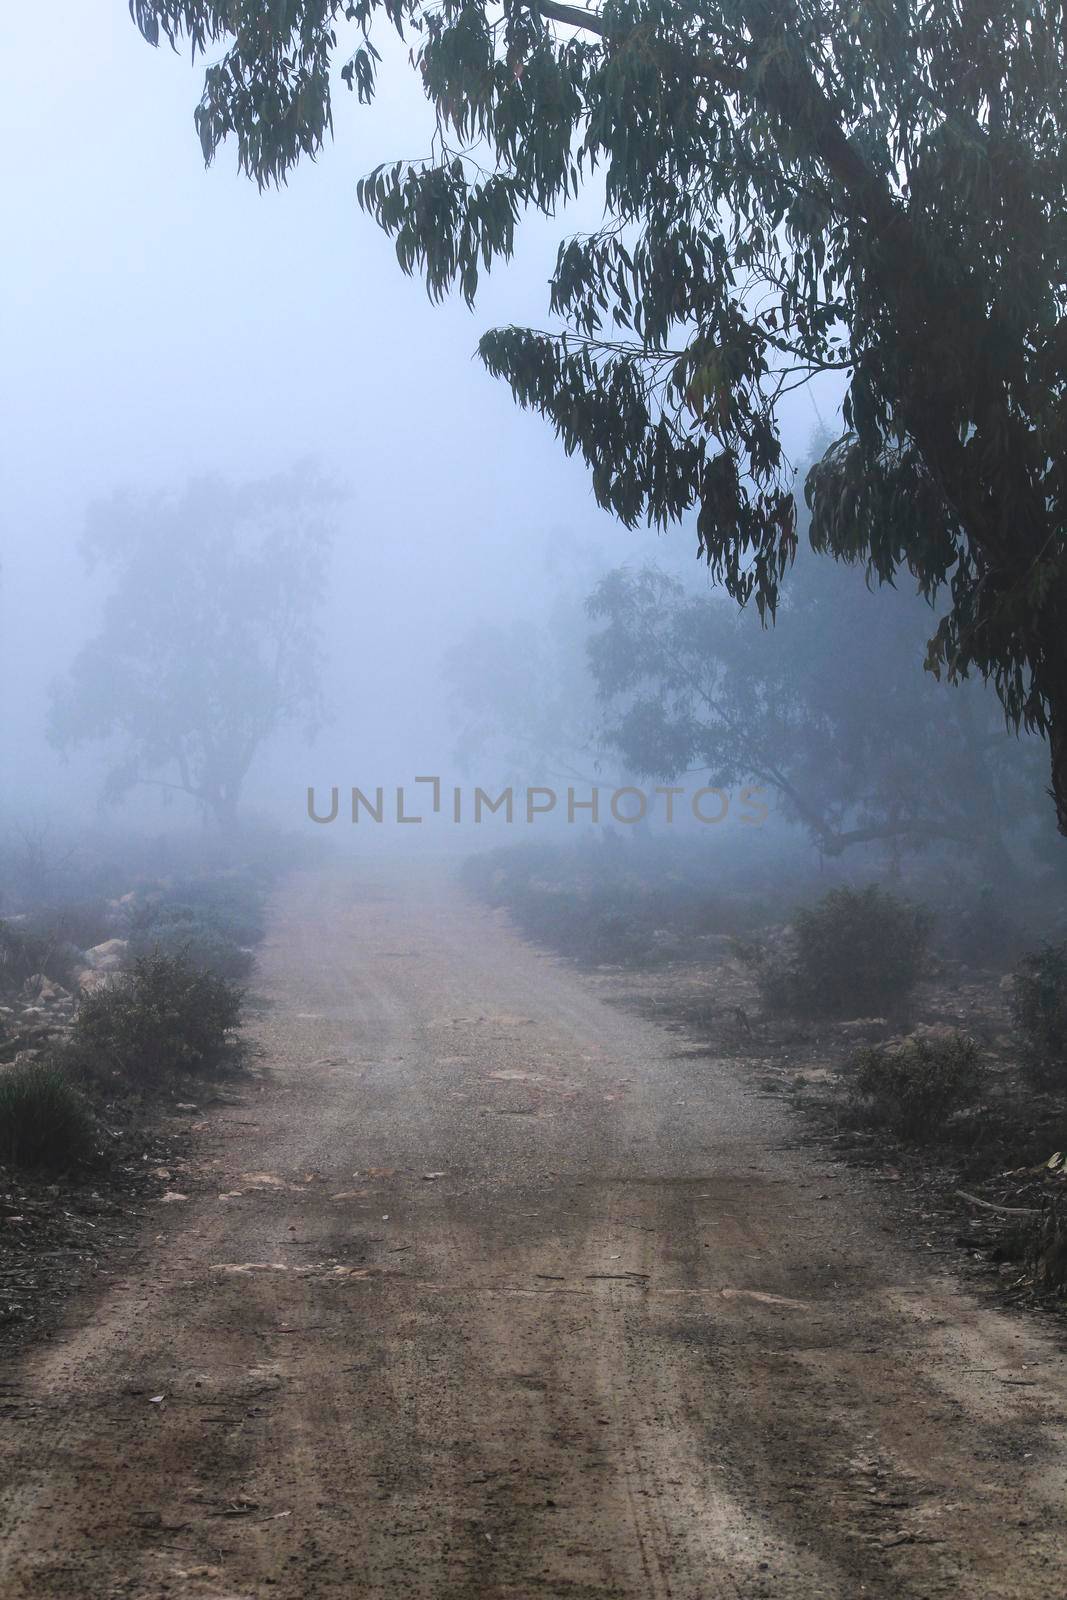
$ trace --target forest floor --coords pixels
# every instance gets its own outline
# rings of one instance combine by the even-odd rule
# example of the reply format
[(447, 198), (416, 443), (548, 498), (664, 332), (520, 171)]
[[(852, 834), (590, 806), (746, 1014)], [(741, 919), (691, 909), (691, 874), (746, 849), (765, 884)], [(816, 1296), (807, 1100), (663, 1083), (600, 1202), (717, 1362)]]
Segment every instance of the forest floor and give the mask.
[(670, 1600), (1045, 1596), (1067, 1580), (1067, 1365), (1057, 1324), (1009, 1314), (959, 1281), (953, 1257), (900, 1240), (894, 1185), (804, 1137), (784, 1095), (767, 1091), (780, 1066), (747, 1033), (719, 1051), (694, 1034), (658, 978), (580, 973), (534, 948), (445, 877), (382, 872), (374, 878), (297, 874), (278, 892), (259, 967), (267, 1005), (255, 1023), (265, 1059), (190, 1129), (177, 1199), (147, 1203), (116, 1277), (98, 1276), (65, 1305), (61, 1325), (6, 1364), (0, 1449), (0, 1595), (7, 1597), (422, 1597), (431, 1600), (548, 1596)]

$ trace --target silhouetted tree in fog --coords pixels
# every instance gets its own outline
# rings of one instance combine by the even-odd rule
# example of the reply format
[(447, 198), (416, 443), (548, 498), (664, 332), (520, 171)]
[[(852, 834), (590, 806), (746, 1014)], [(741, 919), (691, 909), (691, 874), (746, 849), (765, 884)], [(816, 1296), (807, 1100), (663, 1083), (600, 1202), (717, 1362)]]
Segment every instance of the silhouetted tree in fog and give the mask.
[(808, 550), (800, 554), (774, 629), (766, 630), (720, 595), (695, 594), (659, 572), (618, 570), (604, 577), (591, 598), (590, 664), (605, 713), (601, 741), (641, 775), (669, 782), (693, 770), (724, 786), (755, 780), (777, 791), (782, 814), (805, 827), (822, 852), (836, 854), (851, 846), (882, 841), (893, 851), (947, 842), (962, 847), (986, 877), (1003, 877), (1013, 866), (1008, 840), (1026, 840), (1043, 814), (1041, 742), (1006, 731), (1001, 705), (987, 687), (975, 681), (952, 689), (910, 669), (922, 655), (931, 623), (930, 609), (918, 596), (866, 589), (863, 570), (841, 565), (828, 572)]
[(115, 577), (98, 634), (80, 649), (66, 678), (54, 686), (48, 736), (63, 751), (100, 741), (111, 758), (104, 798), (116, 802), (139, 784), (189, 796), (222, 826), (232, 825), (245, 779), (258, 749), (286, 724), (313, 731), (321, 717), (320, 658), (315, 614), (323, 592), (332, 492), (305, 470), (237, 486), (212, 477), (191, 482), (179, 495), (117, 495), (91, 511), (84, 549), (91, 565), (104, 565)]

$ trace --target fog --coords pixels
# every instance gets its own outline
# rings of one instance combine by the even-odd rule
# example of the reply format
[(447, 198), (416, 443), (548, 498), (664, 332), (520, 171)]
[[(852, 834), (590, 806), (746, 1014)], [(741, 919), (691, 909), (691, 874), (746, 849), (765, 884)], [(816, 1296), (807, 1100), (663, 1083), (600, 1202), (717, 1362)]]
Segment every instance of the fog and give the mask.
[[(67, 0), (7, 7), (0, 116), (5, 165), (0, 636), (0, 1595), (383, 1600), (547, 1595), (680, 1600), (1062, 1594), (1063, 1314), (1067, 1306), (1067, 163), (1064, 7), (703, 5), (639, 0)], [(148, 41), (181, 22), (180, 50)]]
[[(481, 622), (538, 621), (563, 592), (579, 600), (612, 565), (658, 561), (700, 583), (692, 529), (628, 531), (595, 506), (585, 466), (564, 456), (544, 421), (520, 411), (472, 357), (479, 333), (498, 322), (545, 320), (547, 279), (561, 232), (597, 219), (590, 196), (565, 219), (525, 221), (515, 262), (487, 279), (474, 314), (456, 298), (432, 306), (420, 281), (398, 272), (392, 245), (355, 206), (355, 180), (379, 160), (420, 149), (427, 141), (427, 111), (411, 73), (399, 72), (370, 115), (341, 95), (334, 141), (316, 164), (305, 163), (284, 189), (261, 194), (225, 159), (205, 171), (191, 119), (201, 80), (184, 55), (147, 49), (121, 6), (68, 4), (50, 9), (48, 37), (28, 12), (9, 17), (3, 108), (10, 224), (3, 269), (5, 544), (0, 592), (5, 710), (4, 819), (96, 820), (107, 752), (89, 743), (63, 756), (45, 738), (50, 688), (99, 625), (109, 578), (87, 569), (80, 549), (91, 507), (119, 491), (165, 496), (208, 474), (245, 484), (309, 460), (340, 494), (321, 627), (327, 716), (311, 746), (289, 728), (256, 756), (243, 799), (255, 812), (304, 828), (307, 785), (397, 785), (420, 773), (454, 774), (459, 731), (441, 664)], [(116, 823), (176, 826), (199, 820), (196, 806), (140, 788), (107, 813)], [(786, 445), (798, 456), (816, 424), (833, 419), (834, 384), (791, 398), (785, 416)], [(489, 759), (485, 782), (495, 781), (504, 757)], [(530, 717), (537, 716), (538, 684), (529, 683)]]

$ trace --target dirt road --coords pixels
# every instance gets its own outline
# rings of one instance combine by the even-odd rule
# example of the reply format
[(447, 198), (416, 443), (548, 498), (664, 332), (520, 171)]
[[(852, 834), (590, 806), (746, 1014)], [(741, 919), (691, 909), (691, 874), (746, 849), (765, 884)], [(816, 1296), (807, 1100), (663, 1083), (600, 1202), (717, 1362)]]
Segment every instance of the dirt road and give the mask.
[(675, 1597), (1048, 1597), (1066, 1580), (1067, 1363), (1035, 1326), (978, 1305), (894, 1245), (860, 1180), (790, 1146), (790, 1127), (736, 1068), (679, 1051), (677, 1039), (602, 1002), (589, 983), (529, 946), (440, 877), (428, 886), (383, 874), (374, 882), (301, 877), (280, 894), (263, 962), (271, 1007), (262, 1024), (269, 1078), (209, 1120), (200, 1193), (159, 1208), (159, 1223), (124, 1280), (73, 1307), (63, 1331), (10, 1374), (2, 1463), (0, 1594), (7, 1596), (414, 1597)]

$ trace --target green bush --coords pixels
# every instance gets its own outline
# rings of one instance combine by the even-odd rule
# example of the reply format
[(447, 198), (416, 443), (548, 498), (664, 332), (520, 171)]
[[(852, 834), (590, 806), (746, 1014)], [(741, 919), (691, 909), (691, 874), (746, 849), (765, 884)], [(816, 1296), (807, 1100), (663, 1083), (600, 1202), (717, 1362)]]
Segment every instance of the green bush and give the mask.
[(859, 891), (846, 886), (833, 889), (814, 906), (798, 910), (784, 945), (776, 951), (758, 950), (756, 956), (757, 978), (765, 1007), (779, 1013), (813, 1016), (843, 1016), (878, 1015), (898, 1011), (907, 1000), (922, 972), (932, 921), (931, 914), (872, 885)]
[(128, 973), (87, 995), (79, 1008), (72, 1033), (71, 1050), (86, 1072), (116, 1071), (133, 1084), (145, 1088), (180, 1072), (205, 1072), (239, 1064), (247, 1051), (236, 1035), (241, 1019), (243, 992), (229, 980), (199, 969), (183, 957), (156, 951), (136, 959)]
[(924, 1140), (936, 1136), (949, 1116), (976, 1102), (985, 1078), (978, 1047), (972, 1039), (958, 1033), (934, 1038), (913, 1037), (899, 1044), (863, 1049), (853, 1060), (848, 1085), (850, 1105), (858, 1120), (890, 1130), (903, 1139)]
[(48, 1059), (23, 1061), (0, 1071), (0, 1159), (9, 1164), (56, 1169), (66, 1167), (91, 1154), (93, 1145), (93, 1121), (85, 1100), (61, 1066)]
[(242, 878), (206, 879), (192, 879), (156, 894), (137, 911), (130, 932), (130, 951), (135, 956), (143, 956), (157, 950), (166, 955), (183, 955), (193, 966), (236, 982), (248, 978), (255, 963), (250, 947), (262, 941), (265, 930), (262, 907), (263, 893), (257, 884)]
[(1011, 998), (1012, 1013), (1023, 1040), (1023, 1064), (1032, 1082), (1041, 1087), (1064, 1087), (1067, 1076), (1067, 943), (1045, 946), (1039, 951), (1024, 958), (1013, 976)]
[(253, 946), (263, 940), (265, 929), (263, 906), (263, 891), (259, 884), (244, 878), (204, 878), (184, 881), (166, 895), (159, 909), (165, 920), (193, 920), (212, 925), (223, 935), (241, 946)]
[(134, 958), (147, 956), (156, 952), (170, 956), (181, 956), (198, 969), (236, 982), (249, 977), (254, 965), (254, 957), (250, 951), (243, 948), (214, 923), (206, 921), (195, 912), (181, 908), (184, 914), (164, 917), (131, 934), (129, 952)]

